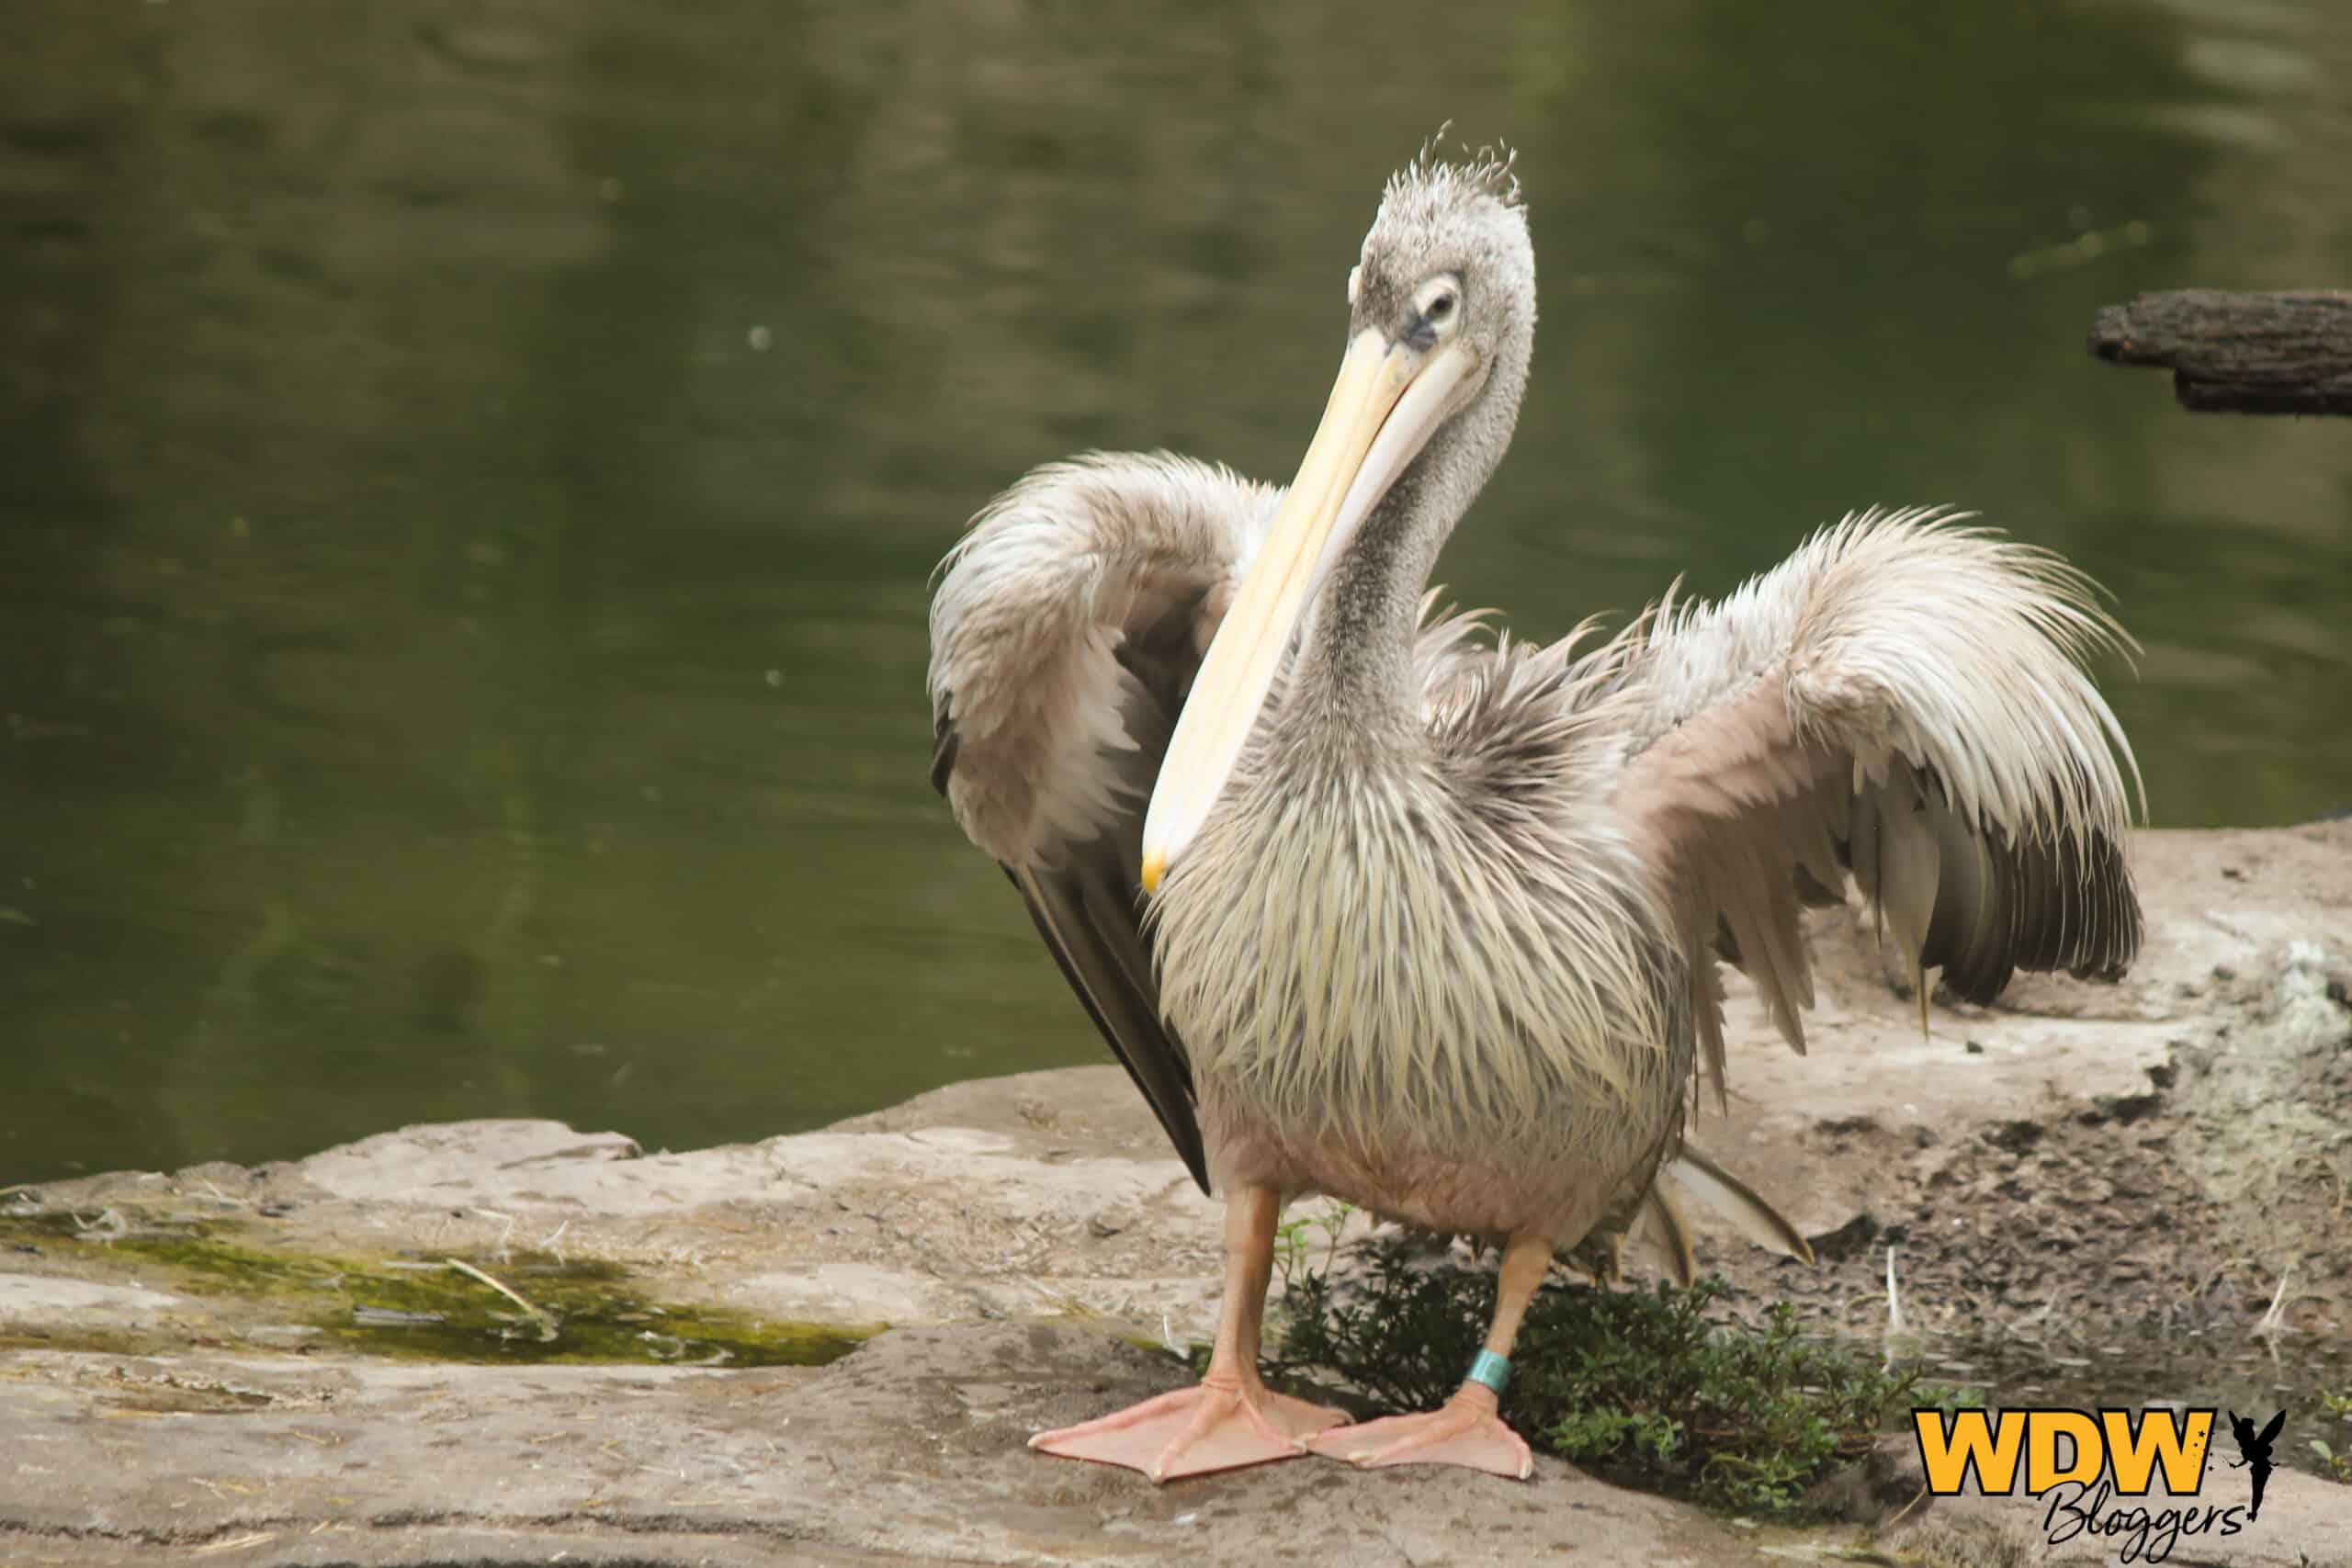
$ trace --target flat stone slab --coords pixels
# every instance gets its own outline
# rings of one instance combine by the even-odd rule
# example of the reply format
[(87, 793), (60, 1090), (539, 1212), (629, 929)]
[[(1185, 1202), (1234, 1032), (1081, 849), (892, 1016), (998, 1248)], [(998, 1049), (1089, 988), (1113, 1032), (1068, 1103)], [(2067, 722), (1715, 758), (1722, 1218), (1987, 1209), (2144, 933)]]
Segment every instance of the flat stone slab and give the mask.
[(185, 1309), (189, 1303), (183, 1298), (139, 1285), (121, 1286), (67, 1277), (50, 1277), (26, 1273), (0, 1272), (0, 1321), (52, 1322), (69, 1316), (85, 1324), (99, 1318), (129, 1319), (134, 1322), (151, 1321), (159, 1314)]
[[(9, 1472), (0, 1506), (0, 1562), (126, 1563), (216, 1558), (237, 1564), (486, 1562), (773, 1563), (1586, 1562), (1713, 1568), (1827, 1558), (1866, 1550), (1859, 1529), (1749, 1529), (1666, 1500), (1610, 1486), (1548, 1459), (1529, 1483), (1442, 1469), (1363, 1472), (1316, 1458), (1154, 1487), (1130, 1472), (1034, 1455), (1026, 1436), (1180, 1384), (1173, 1363), (1067, 1325), (994, 1325), (890, 1332), (823, 1371), (576, 1367), (505, 1370), (208, 1357), (120, 1359), (34, 1353), (12, 1357), (0, 1373), (0, 1425)], [(2221, 1556), (2200, 1537), (2181, 1560), (2262, 1565), (2346, 1562), (2352, 1548), (2345, 1490), (2284, 1472), (2275, 1477), (2260, 1519)], [(1912, 1538), (1957, 1562), (2114, 1562), (2113, 1549), (2049, 1551), (2030, 1500), (1939, 1504)], [(2030, 1556), (2003, 1557), (2004, 1543), (2031, 1540)]]

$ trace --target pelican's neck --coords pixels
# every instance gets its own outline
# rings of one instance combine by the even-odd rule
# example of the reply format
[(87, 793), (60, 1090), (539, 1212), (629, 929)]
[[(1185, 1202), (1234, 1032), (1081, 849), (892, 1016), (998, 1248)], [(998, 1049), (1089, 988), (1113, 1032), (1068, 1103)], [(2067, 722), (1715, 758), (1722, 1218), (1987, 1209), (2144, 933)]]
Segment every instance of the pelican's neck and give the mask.
[(1317, 597), (1283, 711), (1310, 725), (1333, 726), (1387, 739), (1419, 731), (1420, 702), (1412, 657), (1421, 600), (1440, 547), (1456, 519), (1437, 503), (1444, 487), (1430, 484), (1433, 453), (1426, 453), (1405, 471), (1363, 523)]
[(1501, 335), (1488, 381), (1467, 407), (1438, 430), (1367, 516), (1318, 594), (1282, 712), (1284, 723), (1336, 727), (1408, 752), (1426, 734), (1413, 655), (1422, 599), (1442, 546), (1494, 472), (1511, 442), (1531, 358), (1533, 310), (1531, 283), (1511, 328)]

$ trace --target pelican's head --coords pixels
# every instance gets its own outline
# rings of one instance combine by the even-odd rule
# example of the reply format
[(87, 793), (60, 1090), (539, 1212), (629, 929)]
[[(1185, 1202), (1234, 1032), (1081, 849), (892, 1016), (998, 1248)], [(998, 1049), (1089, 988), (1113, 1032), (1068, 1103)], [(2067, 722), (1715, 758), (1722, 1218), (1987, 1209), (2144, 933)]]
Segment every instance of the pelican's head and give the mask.
[(1533, 252), (1508, 156), (1446, 164), (1427, 153), (1392, 177), (1347, 286), (1351, 339), (1320, 427), (1203, 663), (1170, 744), (1145, 820), (1141, 880), (1148, 892), (1207, 817), (1265, 703), (1282, 658), (1320, 586), (1378, 505), (1419, 462), (1425, 517), (1448, 529), (1500, 459), (1515, 420), (1532, 349), (1535, 309)]
[(1535, 267), (1526, 217), (1510, 160), (1484, 156), (1464, 164), (1419, 160), (1392, 177), (1347, 286), (1351, 354), (1371, 352), (1366, 334), (1377, 334), (1379, 351), (1421, 388), (1409, 409), (1401, 399), (1394, 414), (1420, 414), (1386, 441), (1419, 453), (1446, 422), (1476, 404), (1498, 437), (1474, 476), (1482, 484), (1507, 444), (1531, 355), (1535, 315)]

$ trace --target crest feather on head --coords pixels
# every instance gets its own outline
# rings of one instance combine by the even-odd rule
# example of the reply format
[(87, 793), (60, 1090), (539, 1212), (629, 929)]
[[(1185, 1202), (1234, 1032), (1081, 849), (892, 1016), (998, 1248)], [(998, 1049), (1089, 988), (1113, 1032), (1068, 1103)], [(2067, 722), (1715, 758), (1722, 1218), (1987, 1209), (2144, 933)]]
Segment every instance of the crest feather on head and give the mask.
[(1506, 207), (1516, 208), (1522, 204), (1520, 184), (1515, 173), (1516, 150), (1505, 144), (1483, 144), (1474, 149), (1464, 143), (1458, 159), (1447, 160), (1442, 147), (1451, 124), (1449, 120), (1426, 141), (1413, 159), (1391, 176), (1384, 192), (1384, 203), (1421, 192), (1436, 197), (1474, 193), (1489, 197)]

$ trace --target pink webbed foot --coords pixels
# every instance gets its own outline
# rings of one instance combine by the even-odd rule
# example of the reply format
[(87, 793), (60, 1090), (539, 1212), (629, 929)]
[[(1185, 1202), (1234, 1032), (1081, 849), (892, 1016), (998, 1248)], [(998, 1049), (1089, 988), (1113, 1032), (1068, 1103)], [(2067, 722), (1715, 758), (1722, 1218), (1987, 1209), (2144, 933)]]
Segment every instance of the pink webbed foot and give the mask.
[(1216, 1377), (1195, 1387), (1172, 1392), (1099, 1418), (1031, 1438), (1029, 1447), (1044, 1453), (1135, 1469), (1157, 1483), (1182, 1477), (1300, 1457), (1313, 1435), (1346, 1422), (1345, 1413), (1272, 1393), (1252, 1379), (1248, 1384)]
[(1313, 1451), (1367, 1469), (1415, 1463), (1448, 1464), (1478, 1470), (1512, 1479), (1526, 1480), (1533, 1471), (1529, 1446), (1498, 1417), (1494, 1396), (1481, 1387), (1460, 1391), (1437, 1410), (1411, 1416), (1386, 1417), (1323, 1433), (1309, 1444)]

